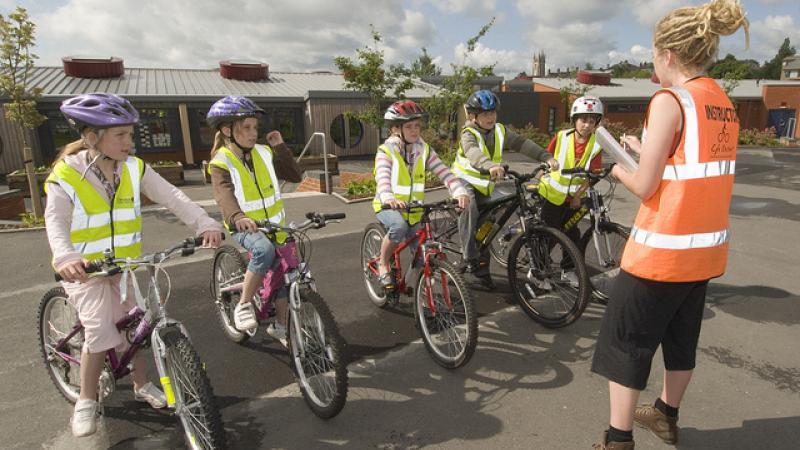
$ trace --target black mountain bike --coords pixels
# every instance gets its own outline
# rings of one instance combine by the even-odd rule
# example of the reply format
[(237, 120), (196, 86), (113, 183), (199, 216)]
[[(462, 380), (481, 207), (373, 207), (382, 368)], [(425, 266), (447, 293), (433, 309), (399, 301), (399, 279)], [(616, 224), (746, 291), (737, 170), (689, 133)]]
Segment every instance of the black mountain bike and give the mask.
[[(550, 328), (557, 328), (571, 324), (581, 316), (588, 303), (590, 295), (590, 282), (588, 272), (580, 250), (562, 231), (546, 225), (541, 218), (541, 207), (545, 199), (539, 195), (536, 183), (530, 183), (541, 173), (550, 168), (547, 164), (542, 164), (530, 174), (521, 174), (515, 171), (506, 169), (507, 176), (514, 181), (514, 193), (502, 196), (479, 207), (479, 225), (473, 238), (479, 241), (478, 249), (481, 255), (489, 254), (500, 232), (507, 232), (510, 222), (520, 230), (515, 236), (512, 232), (507, 253), (507, 272), (512, 291), (521, 308), (535, 321)], [(456, 216), (437, 218), (433, 237), (442, 242), (448, 252), (460, 254), (461, 249)]]
[[(611, 166), (600, 169), (588, 171), (582, 168), (566, 169), (561, 173), (581, 176), (589, 180), (588, 194), (582, 201), (582, 205), (564, 225), (565, 232), (579, 225), (582, 219), (588, 215), (589, 219), (589, 226), (580, 236), (578, 246), (583, 254), (589, 274), (593, 291), (591, 296), (601, 304), (607, 304), (611, 281), (618, 273), (623, 250), (630, 235), (630, 228), (612, 221), (609, 216), (609, 205), (605, 205), (604, 196), (599, 193), (595, 186), (600, 181), (607, 178), (611, 171)], [(612, 181), (610, 190), (605, 197), (612, 198), (616, 183)]]

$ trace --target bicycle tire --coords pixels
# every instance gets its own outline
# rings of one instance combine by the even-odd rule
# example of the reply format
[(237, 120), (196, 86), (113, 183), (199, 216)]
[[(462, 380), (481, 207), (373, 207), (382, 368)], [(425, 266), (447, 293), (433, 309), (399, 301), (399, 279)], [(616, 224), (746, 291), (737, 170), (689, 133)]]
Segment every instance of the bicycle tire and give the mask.
[[(601, 223), (600, 228), (605, 237), (609, 239), (609, 244), (612, 253), (610, 256), (615, 264), (611, 266), (607, 266), (600, 261), (593, 246), (590, 248), (594, 236), (590, 229), (588, 233), (588, 238), (581, 241), (582, 246), (581, 250), (585, 257), (586, 264), (592, 286), (592, 298), (600, 304), (607, 304), (609, 296), (610, 283), (619, 271), (619, 267), (625, 245), (630, 235), (630, 228), (614, 222)], [(605, 250), (605, 243), (601, 242), (600, 245), (601, 249)]]
[[(590, 282), (583, 257), (575, 243), (562, 232), (554, 228), (543, 226), (538, 226), (528, 230), (528, 234), (519, 236), (515, 241), (509, 253), (508, 276), (511, 289), (517, 302), (526, 314), (535, 321), (549, 328), (558, 328), (566, 326), (577, 320), (583, 313), (588, 303), (590, 294)], [(566, 307), (563, 311), (555, 312), (556, 308), (551, 306), (552, 313), (545, 313), (545, 302), (563, 303)], [(531, 247), (535, 247), (534, 258), (539, 260), (534, 268), (530, 262)], [(550, 267), (550, 261), (559, 260), (554, 267)]]
[(375, 258), (379, 257), (380, 253), (381, 242), (386, 234), (385, 227), (379, 223), (371, 223), (366, 227), (362, 237), (360, 249), (361, 259), (361, 264), (365, 285), (370, 301), (376, 306), (380, 308), (385, 308), (389, 303), (385, 293), (378, 277), (368, 266), (368, 262)]
[[(436, 312), (430, 313), (427, 298), (426, 277), (423, 270), (418, 279), (415, 294), (415, 319), (427, 351), (436, 363), (448, 369), (454, 369), (462, 366), (470, 360), (476, 348), (478, 336), (478, 325), (472, 297), (461, 274), (449, 262), (438, 260), (431, 260), (431, 280)], [(452, 307), (448, 307), (444, 299), (441, 277), (445, 277)], [(437, 286), (441, 292), (435, 292)], [(463, 339), (455, 339), (463, 335)], [(454, 291), (458, 296), (453, 296)]]
[[(339, 332), (333, 315), (321, 296), (313, 290), (303, 287), (298, 290), (300, 297), (300, 311), (292, 311), (297, 317), (301, 330), (295, 330), (293, 317), (289, 321), (289, 350), (295, 375), (305, 401), (312, 411), (320, 418), (327, 419), (334, 417), (342, 410), (346, 402), (348, 389), (348, 375), (345, 359), (345, 342)], [(304, 337), (305, 346), (301, 349), (297, 331)]]
[[(40, 301), (37, 316), (37, 328), (39, 345), (46, 369), (52, 382), (65, 399), (72, 403), (76, 402), (80, 393), (80, 366), (53, 355), (48, 346), (52, 346), (58, 340), (70, 332), (78, 320), (77, 310), (68, 302), (66, 293), (62, 287), (57, 287), (49, 290)], [(84, 332), (82, 330), (72, 338), (69, 344), (70, 355), (79, 361), (84, 341)], [(53, 318), (54, 308), (63, 304), (65, 310), (70, 311), (66, 317)], [(51, 336), (51, 331), (62, 336)]]
[(214, 449), (226, 448), (226, 437), (217, 403), (203, 364), (188, 338), (176, 328), (167, 333), (164, 342), (166, 347), (164, 355), (164, 365), (171, 389), (164, 388), (168, 399), (170, 390), (177, 404), (184, 407), (174, 410), (183, 430), (184, 437), (189, 448)]
[(247, 268), (247, 261), (237, 248), (229, 245), (222, 245), (216, 250), (212, 267), (211, 286), (211, 295), (214, 300), (217, 319), (226, 337), (235, 343), (245, 343), (251, 335), (235, 328), (233, 316), (235, 305), (238, 301), (239, 295), (229, 293), (224, 295), (219, 295), (221, 285), (227, 284), (243, 278)]
[(506, 222), (503, 228), (494, 237), (488, 247), (491, 257), (504, 268), (508, 268), (508, 254), (515, 238), (521, 233), (521, 229), (517, 212), (514, 212)]

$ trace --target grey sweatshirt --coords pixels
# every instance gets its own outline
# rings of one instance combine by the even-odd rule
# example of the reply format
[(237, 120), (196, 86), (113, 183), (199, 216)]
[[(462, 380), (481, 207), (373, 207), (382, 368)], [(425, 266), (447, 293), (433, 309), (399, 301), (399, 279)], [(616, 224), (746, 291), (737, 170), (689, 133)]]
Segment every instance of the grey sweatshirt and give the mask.
[[(533, 159), (544, 162), (552, 158), (551, 154), (534, 142), (512, 131), (506, 129), (506, 134), (503, 146), (503, 150), (515, 150)], [(476, 168), (488, 170), (495, 165), (490, 158), (485, 155), (476, 137), (469, 131), (463, 130), (461, 136), (461, 144), (466, 156), (469, 160), (471, 165)], [(494, 150), (494, 130), (484, 131), (472, 121), (466, 121), (465, 126), (473, 129), (481, 133), (491, 156)]]

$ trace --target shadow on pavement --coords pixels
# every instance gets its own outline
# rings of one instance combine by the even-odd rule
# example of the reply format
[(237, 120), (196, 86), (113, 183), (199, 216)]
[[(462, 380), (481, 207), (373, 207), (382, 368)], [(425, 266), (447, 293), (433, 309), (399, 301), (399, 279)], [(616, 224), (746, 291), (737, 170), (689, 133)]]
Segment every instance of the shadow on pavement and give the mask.
[(800, 323), (800, 297), (782, 289), (768, 286), (757, 285), (745, 286), (733, 286), (713, 282), (709, 284), (706, 303), (707, 309), (718, 310), (748, 320), (761, 323), (776, 323), (786, 325), (792, 325)]
[(781, 199), (769, 198), (750, 197), (735, 195), (732, 198), (730, 209), (730, 214), (742, 217), (748, 217), (753, 216), (778, 218), (796, 221), (800, 221), (800, 211), (796, 204)]
[(751, 420), (744, 421), (741, 427), (713, 430), (698, 430), (694, 428), (680, 428), (679, 443), (675, 447), (681, 449), (751, 449), (768, 448), (772, 450), (796, 449), (800, 440), (800, 417), (786, 417), (782, 418)]

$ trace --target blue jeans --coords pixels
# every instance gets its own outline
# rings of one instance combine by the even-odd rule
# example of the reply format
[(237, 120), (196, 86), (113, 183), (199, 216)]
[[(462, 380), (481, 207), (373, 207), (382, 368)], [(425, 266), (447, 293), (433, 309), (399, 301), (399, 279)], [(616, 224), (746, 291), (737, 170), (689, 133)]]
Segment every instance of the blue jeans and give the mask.
[[(412, 226), (404, 219), (399, 211), (395, 210), (382, 210), (375, 215), (379, 221), (386, 227), (389, 240), (396, 244), (400, 243), (414, 235), (420, 225), (419, 223)], [(408, 248), (413, 254), (418, 246), (418, 241), (415, 240)]]
[[(248, 271), (262, 275), (272, 268), (276, 261), (276, 251), (275, 244), (270, 240), (261, 232), (247, 233), (249, 232), (237, 232), (232, 235), (234, 240), (247, 250), (250, 254), (250, 259), (248, 265)], [(277, 293), (277, 298), (288, 297), (288, 291), (284, 285)]]

